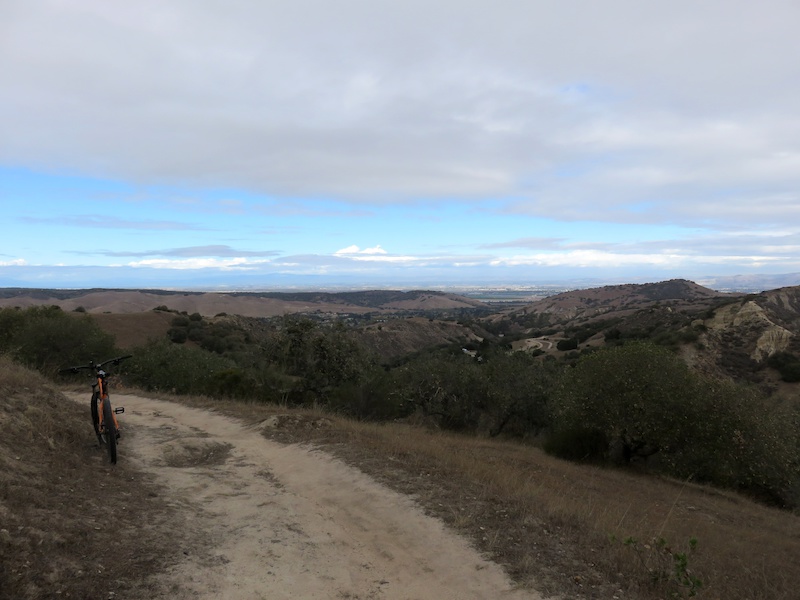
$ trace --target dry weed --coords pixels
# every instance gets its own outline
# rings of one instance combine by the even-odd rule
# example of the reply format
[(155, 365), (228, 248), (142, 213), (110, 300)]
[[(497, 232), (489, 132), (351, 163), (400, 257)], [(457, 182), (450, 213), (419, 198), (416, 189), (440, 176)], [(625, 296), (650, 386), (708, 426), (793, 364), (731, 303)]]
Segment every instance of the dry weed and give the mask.
[[(0, 356), (0, 599), (152, 597), (151, 578), (180, 558), (175, 544), (181, 542), (180, 523), (173, 523), (171, 511), (159, 498), (160, 489), (124, 463), (111, 468), (102, 450), (97, 448), (87, 405), (83, 408), (68, 400), (40, 376)], [(172, 540), (164, 533), (177, 529)]]
[[(792, 513), (764, 506), (732, 492), (637, 472), (574, 464), (548, 456), (534, 446), (428, 431), (403, 424), (369, 424), (333, 418), (332, 427), (323, 431), (297, 430), (268, 432), (276, 440), (314, 442), (399, 491), (412, 494), (427, 511), (472, 537), (478, 547), (506, 567), (516, 580), (549, 593), (575, 598), (646, 598), (683, 597), (742, 599), (794, 599), (800, 575), (800, 520)], [(234, 414), (237, 405), (225, 405)]]

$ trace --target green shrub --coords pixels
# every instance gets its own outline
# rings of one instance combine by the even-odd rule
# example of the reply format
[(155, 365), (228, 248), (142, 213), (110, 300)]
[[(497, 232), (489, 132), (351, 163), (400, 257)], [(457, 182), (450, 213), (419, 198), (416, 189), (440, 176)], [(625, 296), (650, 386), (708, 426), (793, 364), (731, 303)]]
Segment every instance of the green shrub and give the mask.
[(123, 363), (124, 373), (131, 383), (149, 391), (160, 391), (181, 394), (189, 394), (212, 395), (219, 392), (226, 376), (219, 374), (236, 370), (236, 365), (230, 360), (195, 347), (174, 344), (166, 340), (158, 340), (133, 350), (133, 358)]
[(459, 351), (454, 353), (444, 351), (423, 353), (393, 371), (395, 394), (401, 399), (406, 411), (415, 411), (438, 426), (447, 429), (476, 432), (492, 436), (503, 434), (517, 437), (534, 436), (549, 424), (548, 399), (553, 380), (561, 367), (552, 362), (537, 361), (526, 353), (491, 353), (485, 362), (479, 362)]
[(570, 338), (568, 339), (564, 339), (559, 341), (556, 346), (559, 351), (566, 351), (573, 350), (577, 349), (578, 345), (578, 340), (575, 338)]
[(383, 369), (377, 368), (366, 374), (361, 381), (341, 384), (330, 393), (329, 407), (333, 410), (354, 418), (367, 420), (382, 421), (395, 419), (406, 415), (401, 399), (394, 393), (395, 389), (392, 379)]
[(167, 331), (167, 336), (171, 342), (178, 344), (184, 344), (187, 340), (187, 333), (186, 329), (180, 328), (172, 328)]
[(778, 352), (769, 357), (767, 361), (768, 366), (778, 370), (783, 381), (790, 382), (796, 382), (800, 381), (800, 359), (794, 355), (788, 352)]
[(39, 306), (23, 310), (9, 309), (0, 309), (0, 351), (5, 351), (22, 364), (48, 375), (54, 374), (61, 368), (88, 363), (93, 360), (98, 361), (112, 357), (117, 351), (114, 344), (114, 338), (100, 329), (90, 315), (83, 313), (65, 313), (57, 306)]
[[(599, 442), (602, 438), (593, 434), (595, 430), (603, 434), (607, 441), (606, 456), (625, 463), (657, 453), (659, 468), (668, 474), (742, 490), (779, 504), (793, 504), (793, 491), (800, 481), (800, 455), (796, 441), (799, 432), (796, 417), (790, 418), (780, 412), (754, 389), (723, 380), (707, 378), (693, 372), (677, 357), (663, 347), (639, 342), (600, 350), (579, 360), (573, 369), (568, 369), (560, 382), (554, 398), (554, 425), (548, 447), (561, 456), (576, 456), (592, 440)], [(579, 450), (568, 450), (570, 440), (578, 445)], [(597, 459), (596, 451), (586, 456)]]

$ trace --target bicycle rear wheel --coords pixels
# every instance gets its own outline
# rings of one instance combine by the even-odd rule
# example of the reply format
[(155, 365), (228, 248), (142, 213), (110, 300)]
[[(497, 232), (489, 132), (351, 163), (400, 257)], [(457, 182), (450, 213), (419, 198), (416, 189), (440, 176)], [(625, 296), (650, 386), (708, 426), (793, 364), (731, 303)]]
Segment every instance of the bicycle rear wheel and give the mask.
[(98, 440), (98, 444), (102, 445), (103, 441), (101, 436), (98, 403), (98, 393), (93, 393), (90, 403), (92, 420), (94, 431)]
[(112, 407), (111, 408), (110, 398), (106, 397), (102, 404), (104, 437), (107, 447), (110, 463), (115, 464), (117, 460), (117, 434)]

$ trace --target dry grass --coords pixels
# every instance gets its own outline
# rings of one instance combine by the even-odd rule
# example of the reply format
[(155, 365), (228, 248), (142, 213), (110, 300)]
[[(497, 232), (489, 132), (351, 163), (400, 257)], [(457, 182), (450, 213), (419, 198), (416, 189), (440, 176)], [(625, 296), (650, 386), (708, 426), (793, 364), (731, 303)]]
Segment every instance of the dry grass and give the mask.
[[(92, 599), (153, 597), (154, 585), (151, 578), (178, 560), (184, 539), (174, 513), (161, 499), (161, 491), (153, 482), (129, 465), (109, 466), (104, 452), (96, 446), (87, 406), (82, 407), (68, 400), (40, 376), (0, 356), (0, 599), (16, 600), (62, 598)], [(173, 531), (173, 540), (164, 534)]]
[[(550, 594), (576, 598), (651, 598), (688, 597), (693, 590), (698, 598), (785, 600), (797, 598), (797, 583), (800, 579), (800, 519), (796, 514), (767, 507), (731, 492), (640, 473), (573, 464), (550, 457), (534, 447), (511, 442), (480, 439), (430, 431), (404, 424), (370, 424), (329, 417), (330, 427), (304, 427), (302, 418), (286, 419), (287, 427), (267, 429), (266, 435), (283, 442), (317, 444), (401, 492), (412, 494), (424, 509), (473, 539), (476, 546), (507, 568), (516, 581)], [(254, 422), (280, 410), (276, 407), (204, 401), (208, 405)], [(306, 422), (318, 421), (320, 413), (306, 412)], [(702, 582), (702, 587), (693, 589), (689, 577)], [(693, 552), (690, 547), (693, 538), (698, 543)], [(678, 562), (683, 553), (687, 562)]]
[[(143, 346), (153, 339), (164, 339), (176, 315), (168, 312), (149, 311), (140, 313), (92, 313), (92, 318), (102, 330), (114, 336), (117, 346), (123, 350), (129, 350), (138, 346)], [(83, 313), (68, 313), (71, 314), (80, 315)]]

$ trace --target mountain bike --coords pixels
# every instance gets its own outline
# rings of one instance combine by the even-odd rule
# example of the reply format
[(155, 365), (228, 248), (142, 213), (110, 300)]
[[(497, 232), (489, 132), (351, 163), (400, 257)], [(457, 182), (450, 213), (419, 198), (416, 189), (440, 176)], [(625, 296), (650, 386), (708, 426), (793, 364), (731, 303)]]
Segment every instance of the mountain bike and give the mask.
[(124, 407), (112, 408), (108, 387), (107, 377), (111, 374), (102, 368), (109, 364), (117, 366), (124, 360), (133, 355), (124, 355), (98, 363), (90, 360), (89, 365), (69, 367), (61, 370), (61, 372), (78, 373), (81, 369), (90, 371), (94, 379), (92, 386), (93, 392), (90, 402), (91, 416), (94, 430), (100, 446), (105, 445), (107, 449), (110, 463), (115, 465), (117, 461), (117, 443), (120, 436), (120, 430), (116, 415), (124, 413)]

